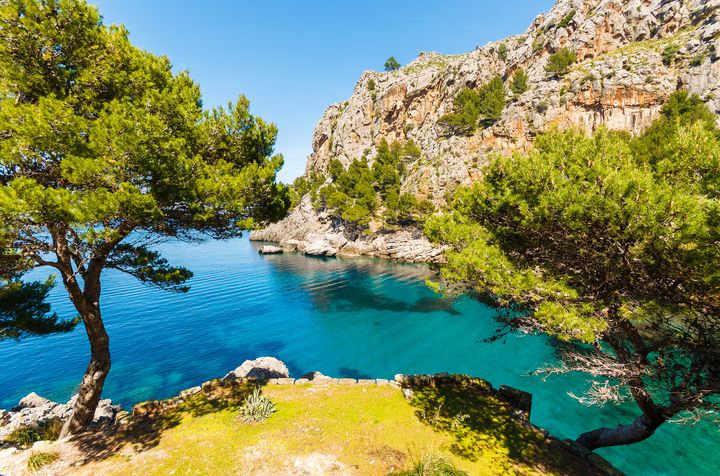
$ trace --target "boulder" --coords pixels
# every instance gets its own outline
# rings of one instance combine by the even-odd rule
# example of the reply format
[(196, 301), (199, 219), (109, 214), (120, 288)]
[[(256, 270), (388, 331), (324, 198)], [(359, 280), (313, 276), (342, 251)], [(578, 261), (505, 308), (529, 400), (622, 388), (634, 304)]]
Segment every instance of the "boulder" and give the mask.
[(279, 247), (275, 246), (268, 245), (264, 245), (259, 248), (258, 252), (261, 254), (281, 254), (283, 253), (283, 249)]
[(286, 365), (281, 361), (273, 357), (261, 357), (254, 360), (246, 360), (238, 367), (224, 377), (224, 380), (231, 379), (243, 378), (247, 377), (259, 380), (267, 380), (275, 378), (285, 378), (289, 377), (289, 372)]
[(334, 379), (333, 378), (325, 375), (318, 371), (312, 371), (314, 372), (309, 372), (301, 376), (301, 379), (306, 379), (310, 381), (319, 382), (328, 382)]
[(32, 392), (26, 396), (19, 401), (17, 408), (19, 409), (24, 408), (38, 408), (48, 404), (55, 403), (38, 395), (37, 393)]
[(334, 256), (337, 254), (338, 250), (331, 245), (328, 241), (324, 240), (315, 240), (306, 247), (303, 252), (305, 255), (314, 256)]

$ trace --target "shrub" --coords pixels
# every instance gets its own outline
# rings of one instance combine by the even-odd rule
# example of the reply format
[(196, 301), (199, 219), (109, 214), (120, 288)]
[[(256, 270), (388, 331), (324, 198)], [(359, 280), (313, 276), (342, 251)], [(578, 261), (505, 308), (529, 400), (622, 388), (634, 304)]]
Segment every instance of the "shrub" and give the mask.
[(510, 88), (514, 95), (518, 96), (522, 94), (528, 90), (528, 76), (524, 69), (518, 69), (515, 74), (514, 74), (510, 84)]
[(577, 57), (575, 52), (568, 48), (562, 48), (549, 57), (546, 67), (546, 71), (558, 77), (561, 77), (568, 73), (572, 64), (576, 61)]
[(423, 457), (414, 463), (412, 468), (398, 473), (399, 476), (467, 476), (466, 472), (457, 468), (447, 459), (441, 456), (433, 455)]
[(667, 66), (669, 66), (675, 62), (676, 56), (681, 47), (677, 44), (672, 43), (666, 46), (662, 53), (662, 62)]
[(33, 452), (29, 458), (27, 464), (28, 469), (32, 472), (36, 472), (43, 467), (56, 461), (59, 459), (59, 453), (55, 452)]
[(572, 9), (562, 18), (558, 25), (559, 28), (567, 28), (577, 12), (573, 9)]
[(545, 39), (541, 36), (537, 36), (533, 41), (532, 47), (533, 51), (533, 52), (537, 52), (543, 49), (545, 45)]
[(374, 80), (372, 79), (370, 79), (367, 84), (367, 89), (370, 91), (374, 91), (376, 87), (376, 84)]
[(12, 442), (22, 446), (27, 447), (38, 441), (52, 441), (57, 440), (62, 429), (63, 423), (59, 418), (43, 421), (35, 428), (27, 426), (23, 426), (16, 429), (6, 437), (6, 441)]
[(268, 419), (272, 414), (276, 412), (276, 406), (268, 397), (260, 393), (260, 387), (255, 387), (252, 394), (246, 397), (245, 398), (244, 403), (240, 410), (240, 416), (243, 421), (248, 422), (262, 422)]
[(506, 61), (507, 59), (507, 46), (505, 43), (501, 43), (498, 48), (498, 56), (502, 61)]
[(484, 126), (488, 126), (500, 119), (505, 103), (504, 85), (501, 77), (497, 76), (477, 91), (468, 88), (462, 89), (452, 101), (456, 112), (445, 115), (439, 119), (439, 124), (449, 129), (450, 133), (455, 134), (459, 133), (466, 134), (472, 133), (481, 119)]
[(400, 64), (395, 58), (391, 56), (391, 57), (387, 59), (384, 65), (385, 71), (388, 72), (395, 71), (399, 69), (401, 65)]

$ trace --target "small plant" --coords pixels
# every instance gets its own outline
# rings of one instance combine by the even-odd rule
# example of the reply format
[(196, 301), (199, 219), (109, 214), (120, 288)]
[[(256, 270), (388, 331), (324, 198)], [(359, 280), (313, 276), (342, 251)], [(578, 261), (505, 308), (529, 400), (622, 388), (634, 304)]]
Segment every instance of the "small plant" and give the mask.
[(680, 49), (680, 45), (674, 43), (666, 46), (662, 53), (662, 61), (667, 67), (674, 63), (677, 54)]
[(7, 441), (12, 442), (24, 447), (28, 447), (38, 441), (57, 440), (60, 434), (63, 425), (60, 419), (56, 418), (41, 422), (36, 428), (28, 426), (23, 426), (16, 429), (6, 437)]
[(549, 73), (553, 74), (554, 76), (561, 77), (568, 73), (572, 64), (577, 60), (577, 56), (575, 52), (568, 48), (562, 48), (548, 58), (548, 62), (545, 69)]
[(497, 53), (498, 51), (498, 56), (502, 61), (506, 61), (507, 59), (507, 46), (505, 43), (501, 43), (498, 48)]
[(541, 36), (537, 36), (533, 41), (532, 46), (533, 52), (538, 52), (544, 48), (545, 46), (545, 39)]
[(400, 64), (395, 58), (391, 56), (391, 57), (387, 59), (384, 65), (385, 71), (388, 72), (395, 71), (399, 69), (401, 65)]
[(577, 12), (573, 9), (572, 9), (562, 18), (558, 25), (559, 28), (567, 28)]
[(28, 469), (32, 472), (35, 472), (39, 470), (43, 467), (57, 461), (59, 457), (59, 453), (55, 452), (33, 452), (29, 458), (27, 464)]
[(699, 53), (693, 57), (690, 62), (690, 66), (693, 67), (701, 66), (705, 59), (705, 55), (703, 53)]
[(253, 393), (245, 398), (244, 403), (240, 410), (240, 418), (246, 422), (262, 422), (268, 419), (272, 414), (276, 412), (276, 406), (268, 397), (260, 393), (260, 387), (256, 387), (253, 391)]
[(375, 91), (376, 85), (374, 79), (370, 79), (367, 84), (367, 89), (370, 91)]
[(414, 463), (411, 469), (402, 471), (397, 475), (404, 476), (467, 476), (468, 473), (455, 467), (452, 462), (442, 456), (434, 455), (429, 455), (423, 457)]
[(528, 76), (524, 69), (518, 69), (515, 74), (514, 74), (510, 84), (510, 88), (514, 95), (518, 96), (522, 94), (528, 90)]

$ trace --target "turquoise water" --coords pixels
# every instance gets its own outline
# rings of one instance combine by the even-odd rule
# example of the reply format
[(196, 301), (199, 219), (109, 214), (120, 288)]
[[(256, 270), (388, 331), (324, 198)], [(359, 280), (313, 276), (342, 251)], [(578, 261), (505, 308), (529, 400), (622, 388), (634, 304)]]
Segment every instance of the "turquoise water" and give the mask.
[[(395, 373), (467, 373), (488, 379), (496, 386), (506, 383), (534, 394), (532, 421), (559, 437), (573, 438), (585, 430), (630, 421), (638, 412), (633, 406), (597, 408), (586, 408), (567, 396), (566, 391), (580, 392), (586, 385), (583, 375), (554, 376), (546, 381), (528, 374), (540, 364), (554, 362), (553, 347), (541, 336), (511, 336), (491, 344), (481, 342), (494, 330), (493, 310), (468, 298), (449, 300), (437, 297), (422, 282), (429, 274), (428, 267), (368, 259), (316, 259), (294, 254), (259, 256), (255, 245), (245, 238), (223, 242), (208, 242), (200, 245), (166, 244), (161, 249), (170, 262), (187, 266), (195, 272), (190, 293), (180, 296), (145, 287), (132, 278), (109, 270), (104, 276), (102, 308), (111, 340), (113, 367), (103, 395), (127, 406), (142, 400), (173, 396), (180, 390), (225, 374), (246, 359), (270, 354), (286, 362), (294, 377), (313, 369), (337, 377), (392, 378)], [(88, 345), (82, 328), (71, 334), (0, 343), (0, 408), (9, 408), (30, 391), (64, 402), (71, 396), (88, 362)], [(628, 447), (600, 450), (601, 454), (630, 475), (716, 474), (720, 464), (720, 438), (716, 428), (664, 426), (649, 440)], [(54, 309), (65, 317), (74, 315), (61, 286), (52, 291)]]

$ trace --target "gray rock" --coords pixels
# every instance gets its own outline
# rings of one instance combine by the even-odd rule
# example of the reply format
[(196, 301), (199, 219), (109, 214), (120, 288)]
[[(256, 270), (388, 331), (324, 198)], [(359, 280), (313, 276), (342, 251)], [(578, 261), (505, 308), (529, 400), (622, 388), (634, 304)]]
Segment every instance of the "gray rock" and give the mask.
[(283, 249), (277, 246), (265, 245), (266, 246), (261, 246), (258, 251), (261, 254), (281, 254), (283, 253)]
[(261, 357), (254, 360), (246, 360), (238, 367), (233, 371), (227, 374), (223, 379), (252, 378), (259, 380), (266, 380), (280, 378), (289, 378), (289, 372), (286, 365), (281, 361), (273, 357)]
[(37, 408), (46, 405), (54, 403), (49, 400), (44, 398), (40, 396), (34, 392), (32, 392), (26, 396), (19, 401), (17, 408)]
[(318, 371), (312, 371), (314, 372), (309, 372), (300, 377), (316, 383), (325, 382), (329, 382), (334, 379), (325, 375)]
[(326, 256), (330, 257), (336, 255), (338, 251), (328, 241), (324, 240), (317, 240), (312, 242), (304, 249), (303, 254), (311, 256)]

